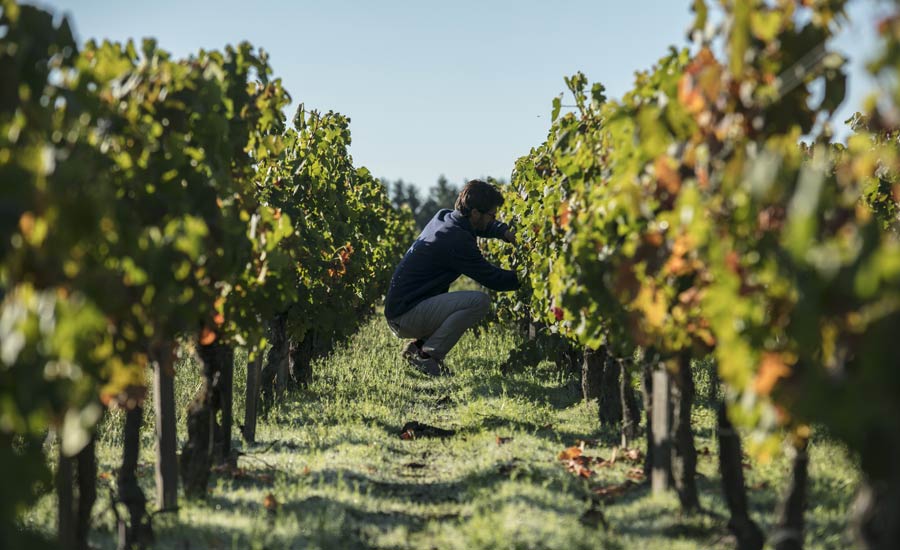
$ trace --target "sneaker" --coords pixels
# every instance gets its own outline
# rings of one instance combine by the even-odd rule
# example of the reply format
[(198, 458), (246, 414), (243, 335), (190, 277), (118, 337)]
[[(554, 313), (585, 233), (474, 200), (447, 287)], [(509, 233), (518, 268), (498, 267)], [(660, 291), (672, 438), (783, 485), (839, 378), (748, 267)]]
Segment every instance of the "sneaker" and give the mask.
[(414, 358), (418, 357), (421, 351), (421, 347), (423, 343), (422, 340), (412, 340), (407, 344), (402, 352), (402, 356), (406, 361), (411, 363)]
[(423, 357), (417, 353), (414, 357), (410, 358), (410, 364), (417, 370), (430, 376), (442, 376), (443, 374), (442, 363), (433, 357)]

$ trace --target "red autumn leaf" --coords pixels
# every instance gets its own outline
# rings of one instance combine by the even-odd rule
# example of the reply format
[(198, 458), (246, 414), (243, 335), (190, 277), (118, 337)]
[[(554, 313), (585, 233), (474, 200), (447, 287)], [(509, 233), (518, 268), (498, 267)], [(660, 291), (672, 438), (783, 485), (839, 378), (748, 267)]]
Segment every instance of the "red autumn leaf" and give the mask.
[(564, 317), (564, 313), (562, 309), (558, 307), (554, 306), (552, 309), (552, 312), (554, 316), (557, 321), (561, 321)]
[(216, 338), (216, 333), (208, 327), (204, 326), (200, 333), (199, 342), (202, 345), (206, 346), (210, 345), (215, 342)]

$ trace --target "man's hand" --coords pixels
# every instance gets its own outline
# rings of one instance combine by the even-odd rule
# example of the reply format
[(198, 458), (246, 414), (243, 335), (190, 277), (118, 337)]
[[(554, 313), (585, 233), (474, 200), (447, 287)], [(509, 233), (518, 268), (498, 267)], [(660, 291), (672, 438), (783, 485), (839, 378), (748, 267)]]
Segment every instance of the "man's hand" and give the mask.
[(516, 239), (515, 235), (514, 230), (510, 229), (506, 231), (507, 232), (503, 235), (503, 239), (508, 242), (512, 244), (516, 244)]

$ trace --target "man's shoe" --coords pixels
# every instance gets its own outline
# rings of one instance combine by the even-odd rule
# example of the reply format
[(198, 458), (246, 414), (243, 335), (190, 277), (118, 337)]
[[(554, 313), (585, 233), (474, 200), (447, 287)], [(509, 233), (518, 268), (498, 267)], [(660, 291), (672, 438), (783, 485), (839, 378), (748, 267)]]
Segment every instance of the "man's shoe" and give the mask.
[(441, 362), (432, 357), (422, 357), (418, 353), (410, 359), (410, 363), (413, 367), (421, 372), (430, 376), (443, 376), (443, 371)]
[(406, 346), (402, 352), (402, 356), (406, 361), (411, 363), (414, 358), (418, 357), (421, 350), (422, 340), (411, 340)]

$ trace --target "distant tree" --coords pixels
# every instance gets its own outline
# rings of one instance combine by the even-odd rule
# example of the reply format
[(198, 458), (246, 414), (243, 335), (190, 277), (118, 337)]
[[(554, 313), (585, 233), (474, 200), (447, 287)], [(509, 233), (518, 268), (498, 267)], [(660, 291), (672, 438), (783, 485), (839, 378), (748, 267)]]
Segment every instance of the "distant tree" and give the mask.
[(399, 179), (389, 184), (384, 180), (385, 184), (389, 191), (390, 200), (395, 209), (400, 209), (403, 205), (407, 205), (414, 214), (421, 208), (421, 199), (419, 196), (418, 188), (412, 183), (406, 183), (401, 179)]
[(443, 174), (438, 179), (436, 184), (430, 190), (429, 195), (429, 199), (434, 202), (438, 209), (445, 208), (453, 209), (454, 205), (460, 190), (458, 186), (451, 184)]
[[(460, 190), (459, 186), (449, 182), (446, 176), (442, 174), (428, 192), (427, 198), (423, 201), (415, 184), (404, 182), (401, 178), (390, 183), (384, 180), (386, 186), (389, 190), (389, 197), (395, 208), (400, 208), (404, 205), (408, 206), (412, 212), (417, 226), (422, 229), (440, 209), (453, 209)], [(506, 181), (502, 179), (486, 178), (489, 182), (499, 185), (505, 185)]]

